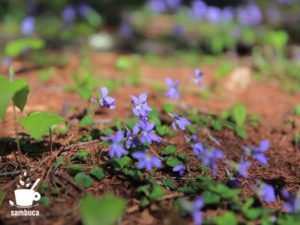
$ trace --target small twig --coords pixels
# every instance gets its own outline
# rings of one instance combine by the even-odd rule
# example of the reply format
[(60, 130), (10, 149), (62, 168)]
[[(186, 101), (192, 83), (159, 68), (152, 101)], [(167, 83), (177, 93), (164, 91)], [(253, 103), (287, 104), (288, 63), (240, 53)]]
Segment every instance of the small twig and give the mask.
[(15, 176), (19, 175), (20, 173), (21, 175), (22, 170), (15, 170), (17, 171), (6, 172), (0, 173), (0, 177)]
[(99, 140), (91, 140), (93, 141), (85, 142), (81, 142), (74, 144), (69, 145), (65, 147), (64, 147), (62, 151), (66, 151), (76, 147), (79, 147), (87, 145), (99, 143)]
[(50, 150), (52, 156), (53, 154), (53, 147), (52, 134), (51, 128), (49, 128), (49, 132), (50, 142)]
[[(181, 197), (185, 194), (181, 193), (172, 193), (170, 194), (165, 196), (157, 200), (156, 202), (160, 202), (165, 200), (169, 200), (174, 198)], [(140, 209), (139, 205), (135, 205), (131, 207), (126, 210), (127, 213), (133, 213), (139, 211)]]
[(69, 182), (71, 184), (77, 189), (83, 192), (86, 190), (80, 186), (73, 181), (69, 176), (63, 174), (57, 173), (57, 177), (58, 176)]

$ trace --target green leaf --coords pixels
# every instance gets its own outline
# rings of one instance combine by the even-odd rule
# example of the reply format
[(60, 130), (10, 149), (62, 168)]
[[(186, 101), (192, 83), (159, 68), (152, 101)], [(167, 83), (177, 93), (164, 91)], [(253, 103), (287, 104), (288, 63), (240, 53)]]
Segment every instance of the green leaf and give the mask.
[(93, 183), (94, 180), (88, 175), (85, 174), (81, 172), (77, 174), (74, 179), (76, 182), (86, 188), (90, 187)]
[(50, 205), (50, 201), (49, 197), (45, 196), (42, 196), (40, 200), (38, 201), (44, 206), (49, 206)]
[[(14, 81), (10, 81), (5, 78), (4, 76), (0, 76), (0, 118), (4, 121), (6, 109), (8, 105), (10, 100), (13, 100), (15, 105), (21, 110), (23, 110), (26, 103), (28, 92), (29, 94), (29, 90), (26, 79), (19, 79)], [(19, 96), (23, 94), (25, 96)]]
[(149, 189), (150, 185), (141, 185), (143, 186), (139, 186), (136, 190), (138, 193), (142, 193), (146, 196), (148, 197), (150, 194)]
[(165, 104), (163, 107), (164, 111), (168, 113), (173, 113), (175, 108), (176, 107), (172, 104)]
[(13, 101), (17, 108), (18, 107), (22, 112), (25, 106), (27, 101), (27, 97), (30, 91), (29, 87), (26, 85), (25, 87), (18, 91), (16, 93), (13, 98)]
[(168, 126), (164, 125), (162, 126), (157, 126), (156, 129), (159, 135), (161, 136), (165, 136), (169, 134), (170, 130), (170, 128)]
[(180, 192), (187, 194), (191, 194), (195, 193), (195, 191), (192, 187), (188, 186), (181, 186), (183, 187), (179, 187), (178, 190)]
[(98, 167), (94, 167), (90, 170), (90, 174), (95, 177), (98, 179), (96, 180), (102, 180), (105, 176), (105, 174), (103, 168)]
[(221, 216), (218, 217), (216, 223), (217, 221), (217, 225), (237, 225), (238, 223), (238, 221), (234, 213), (231, 212), (227, 212)]
[(89, 152), (86, 150), (82, 150), (80, 151), (75, 153), (72, 157), (72, 159), (81, 159), (85, 158), (89, 156)]
[(0, 206), (1, 206), (5, 196), (5, 191), (2, 189), (0, 189)]
[(230, 188), (223, 184), (217, 184), (215, 185), (210, 187), (210, 190), (215, 192), (221, 196), (222, 198), (227, 199), (236, 198), (238, 196), (239, 190), (234, 189), (230, 189)]
[(176, 188), (176, 184), (175, 181), (169, 178), (163, 177), (162, 180), (162, 184), (166, 187), (172, 190), (174, 190)]
[(235, 122), (236, 122), (237, 126), (242, 127), (245, 123), (247, 115), (247, 111), (244, 105), (238, 104), (234, 106), (232, 110), (232, 115)]
[(300, 116), (300, 104), (297, 104), (295, 107), (294, 111), (295, 115)]
[(124, 156), (119, 159), (114, 159), (114, 163), (113, 163), (115, 167), (115, 169), (120, 170), (124, 168), (125, 166), (129, 165), (132, 160), (127, 156)]
[(37, 50), (44, 48), (45, 44), (45, 43), (42, 39), (32, 38), (24, 38), (16, 40), (15, 40), (8, 42), (4, 49), (4, 54), (9, 57), (16, 57), (20, 55), (24, 50), (24, 49)]
[(239, 126), (235, 128), (236, 135), (241, 138), (245, 139), (247, 136), (247, 132), (245, 128), (243, 127), (239, 127)]
[(75, 173), (84, 171), (84, 166), (81, 164), (68, 164), (67, 167), (71, 172)]
[(216, 194), (209, 191), (206, 191), (201, 194), (203, 195), (201, 195), (206, 204), (217, 204), (219, 203), (221, 199), (219, 195)]
[(79, 209), (81, 218), (84, 225), (112, 225), (116, 224), (121, 217), (125, 211), (126, 203), (123, 199), (116, 197), (110, 194), (109, 194), (101, 198), (97, 198), (93, 196), (89, 195), (80, 200), (80, 207)]
[(124, 56), (120, 56), (117, 60), (115, 66), (117, 70), (126, 71), (132, 68), (132, 63), (128, 57)]
[(87, 115), (83, 117), (80, 121), (80, 126), (88, 126), (93, 124), (93, 118), (89, 115)]
[(165, 149), (165, 150), (162, 151), (161, 154), (164, 155), (170, 155), (176, 152), (177, 150), (176, 146), (172, 145), (168, 145)]
[(37, 140), (40, 140), (43, 135), (48, 135), (49, 133), (49, 129), (54, 125), (56, 125), (61, 123), (65, 120), (63, 118), (57, 115), (51, 113), (43, 112), (35, 112), (19, 120), (21, 124), (33, 138)]
[(173, 167), (177, 166), (181, 161), (176, 158), (172, 157), (168, 157), (170, 158), (167, 158), (166, 163), (168, 166)]
[(259, 208), (252, 208), (248, 209), (241, 210), (243, 211), (243, 215), (248, 219), (250, 220), (254, 220), (258, 219), (262, 212), (263, 211)]
[(156, 200), (166, 195), (166, 191), (160, 186), (157, 184), (153, 184), (152, 188), (152, 192), (150, 193), (149, 198), (152, 200)]
[(60, 167), (63, 163), (63, 158), (64, 157), (61, 156), (57, 157), (57, 158), (54, 164), (53, 165), (54, 168), (56, 169)]

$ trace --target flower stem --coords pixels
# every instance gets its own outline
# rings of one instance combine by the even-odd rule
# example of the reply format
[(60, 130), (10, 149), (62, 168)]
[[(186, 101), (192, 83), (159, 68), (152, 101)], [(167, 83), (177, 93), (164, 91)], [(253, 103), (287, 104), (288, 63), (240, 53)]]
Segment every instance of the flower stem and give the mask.
[[(17, 145), (17, 149), (20, 156), (22, 155), (20, 144), (19, 138), (18, 135), (18, 127), (17, 123), (18, 121), (16, 111), (16, 107), (14, 103), (13, 104), (13, 113), (14, 121), (15, 137)], [(10, 81), (13, 81), (14, 79), (14, 72), (13, 67), (10, 67), (9, 70), (9, 75)], [(14, 153), (16, 160), (17, 161), (20, 168), (20, 170), (22, 170), (22, 166), (21, 163), (18, 158), (16, 154)]]

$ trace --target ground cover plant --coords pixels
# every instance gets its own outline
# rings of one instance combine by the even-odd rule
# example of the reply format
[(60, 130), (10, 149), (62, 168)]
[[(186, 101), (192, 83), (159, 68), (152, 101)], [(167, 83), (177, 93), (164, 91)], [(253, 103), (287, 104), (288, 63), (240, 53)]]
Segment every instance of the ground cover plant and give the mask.
[[(298, 60), (299, 42), (294, 21), (300, 7), (296, 1), (277, 1), (273, 5), (266, 1), (225, 2), (196, 0), (190, 1), (147, 0), (124, 3), (101, 1), (79, 2), (75, 1), (41, 2), (0, 2), (0, 26), (3, 32), (0, 36), (2, 66), (0, 70), (0, 224), (82, 224), (87, 225), (140, 224), (151, 225), (196, 224), (237, 225), (241, 224), (286, 225), (298, 225), (300, 220), (300, 135), (299, 128), (300, 105)], [(27, 206), (17, 195), (18, 191), (26, 191)], [(23, 13), (14, 9), (25, 6), (29, 9)], [(110, 10), (117, 6), (118, 10)]]

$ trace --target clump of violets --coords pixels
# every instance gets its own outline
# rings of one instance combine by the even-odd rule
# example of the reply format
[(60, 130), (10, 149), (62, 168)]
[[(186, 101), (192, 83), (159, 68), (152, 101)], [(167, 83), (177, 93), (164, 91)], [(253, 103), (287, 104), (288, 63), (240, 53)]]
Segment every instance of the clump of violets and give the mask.
[(272, 203), (276, 202), (276, 198), (275, 191), (272, 185), (262, 183), (259, 187), (257, 191), (257, 194), (267, 203)]
[(180, 176), (181, 175), (182, 176), (185, 172), (186, 167), (185, 166), (181, 161), (179, 164), (174, 167), (173, 167), (172, 171), (174, 172), (178, 172)]
[(204, 166), (210, 167), (210, 168), (212, 171), (213, 176), (215, 176), (217, 171), (217, 161), (224, 158), (224, 155), (222, 151), (214, 148), (210, 149), (211, 148), (206, 148), (202, 143), (195, 141), (196, 142), (192, 143), (192, 148), (195, 155), (197, 159), (201, 161)]
[(165, 92), (165, 96), (166, 96), (173, 99), (178, 100), (180, 97), (180, 92), (178, 88), (179, 88), (180, 83), (177, 79), (177, 81), (173, 81), (172, 79), (168, 78), (166, 78), (166, 83), (168, 87), (168, 89), (166, 93)]
[(179, 115), (177, 114), (168, 113), (171, 118), (173, 119), (172, 126), (174, 130), (177, 130), (177, 126), (180, 130), (184, 131), (187, 125), (188, 126), (192, 124), (187, 120), (187, 119), (183, 117), (179, 117)]
[(258, 161), (261, 165), (266, 165), (268, 163), (268, 159), (265, 155), (265, 153), (269, 148), (270, 144), (269, 140), (262, 140), (259, 146), (253, 146), (245, 147), (245, 151), (246, 155), (250, 156), (254, 159)]
[(22, 30), (23, 35), (25, 36), (29, 36), (34, 32), (35, 26), (35, 18), (32, 16), (27, 16), (22, 22), (21, 28)]
[(203, 80), (204, 75), (202, 71), (198, 69), (195, 69), (194, 73), (194, 77), (192, 78), (192, 82), (201, 87), (204, 87)]
[(300, 192), (295, 196), (293, 197), (290, 192), (288, 192), (284, 187), (281, 192), (282, 196), (284, 199), (285, 200), (284, 207), (285, 210), (290, 213), (299, 212), (300, 212)]
[(132, 109), (135, 116), (141, 117), (144, 118), (148, 116), (148, 114), (151, 110), (151, 109), (148, 104), (147, 99), (148, 98), (147, 93), (143, 93), (138, 96), (139, 97), (133, 96), (131, 96), (132, 103), (133, 105), (133, 109)]
[(101, 94), (102, 95), (100, 99), (96, 99), (92, 98), (91, 99), (90, 101), (94, 103), (97, 102), (101, 105), (100, 106), (107, 108), (111, 110), (116, 108), (116, 101), (113, 97), (109, 96), (108, 95), (108, 89), (106, 87), (102, 87), (100, 90)]
[(110, 134), (108, 137), (109, 141), (111, 142), (109, 151), (109, 155), (111, 158), (115, 157), (120, 158), (124, 155), (128, 154), (128, 151), (124, 149), (121, 142), (123, 141), (124, 137), (124, 135), (122, 131), (118, 131), (114, 134), (116, 135)]
[(193, 220), (195, 225), (201, 225), (203, 222), (202, 212), (201, 211), (205, 204), (203, 199), (200, 197), (198, 197), (194, 202), (192, 208), (192, 214)]
[(153, 168), (160, 168), (161, 166), (161, 162), (159, 158), (155, 156), (151, 156), (151, 155), (145, 152), (139, 151), (138, 152), (134, 152), (132, 155), (132, 157), (138, 160), (137, 168), (140, 169), (144, 169), (148, 172), (151, 172)]

